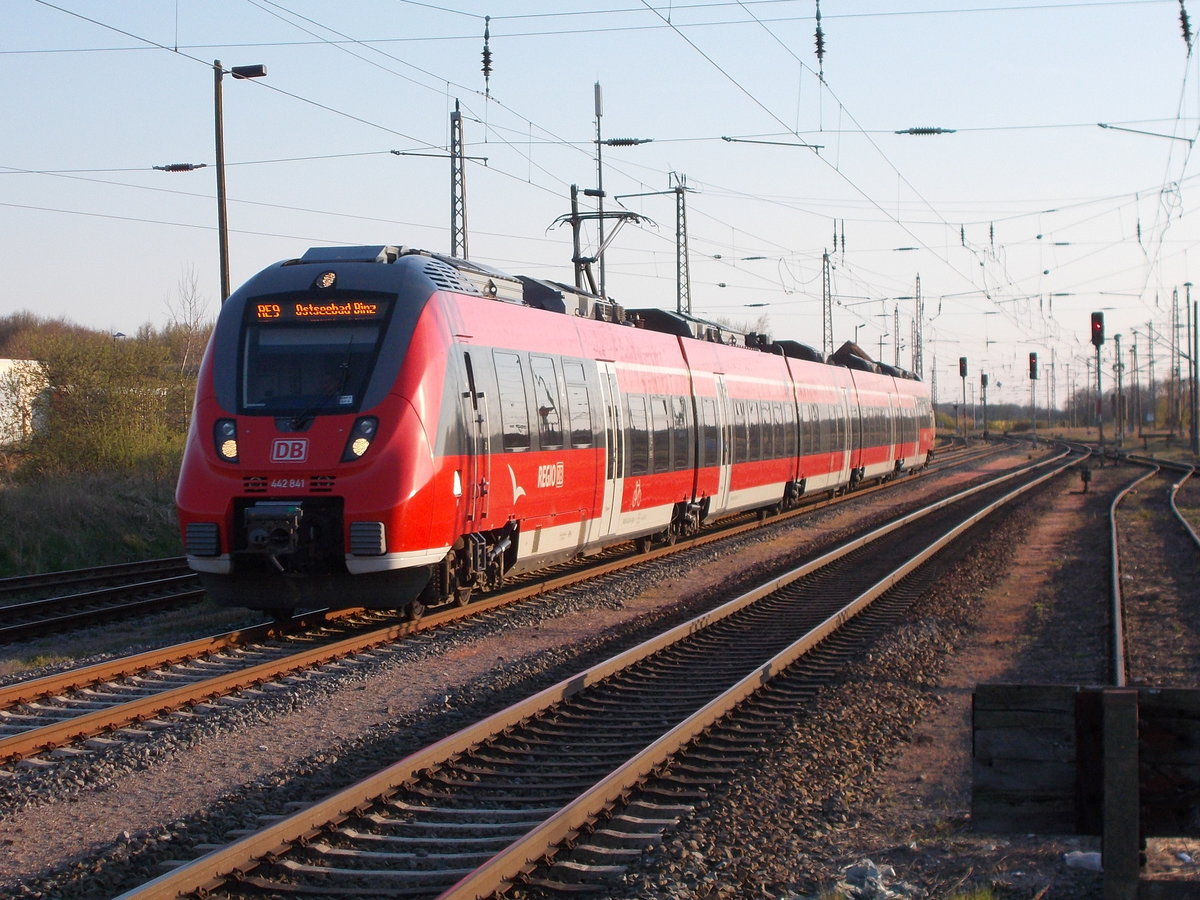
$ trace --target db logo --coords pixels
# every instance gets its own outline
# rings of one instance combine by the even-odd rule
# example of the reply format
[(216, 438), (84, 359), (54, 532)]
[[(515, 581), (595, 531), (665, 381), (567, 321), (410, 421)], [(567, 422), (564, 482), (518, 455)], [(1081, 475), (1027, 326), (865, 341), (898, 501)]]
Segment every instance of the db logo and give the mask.
[(303, 462), (307, 459), (308, 439), (275, 439), (272, 445), (271, 456), (271, 462)]

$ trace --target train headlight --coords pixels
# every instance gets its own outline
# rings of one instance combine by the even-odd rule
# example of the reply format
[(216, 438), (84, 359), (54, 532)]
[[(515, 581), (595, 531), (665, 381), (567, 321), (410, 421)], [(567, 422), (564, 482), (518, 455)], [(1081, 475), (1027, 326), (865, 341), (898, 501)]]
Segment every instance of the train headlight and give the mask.
[(367, 417), (357, 418), (349, 437), (342, 458), (342, 462), (350, 462), (362, 458), (369, 449), (377, 433), (378, 421), (375, 417)]
[(238, 462), (238, 449), (236, 420), (223, 418), (217, 420), (214, 425), (214, 442), (217, 454), (220, 459), (227, 462)]

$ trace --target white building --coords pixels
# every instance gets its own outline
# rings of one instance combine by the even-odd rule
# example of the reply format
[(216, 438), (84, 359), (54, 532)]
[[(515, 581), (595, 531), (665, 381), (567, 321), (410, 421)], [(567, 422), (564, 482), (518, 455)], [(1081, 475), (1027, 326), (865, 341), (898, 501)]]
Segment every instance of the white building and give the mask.
[(47, 379), (40, 362), (29, 360), (0, 359), (0, 448), (18, 446), (28, 441), (31, 437), (39, 419), (38, 402), (47, 388)]

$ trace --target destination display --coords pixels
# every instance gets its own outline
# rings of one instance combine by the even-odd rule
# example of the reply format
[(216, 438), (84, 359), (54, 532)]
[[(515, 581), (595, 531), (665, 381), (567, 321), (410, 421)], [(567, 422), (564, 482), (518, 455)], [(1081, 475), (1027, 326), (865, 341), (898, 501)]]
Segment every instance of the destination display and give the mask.
[(248, 304), (249, 319), (261, 322), (275, 321), (332, 320), (370, 320), (382, 318), (387, 312), (387, 301), (373, 299), (303, 300), (292, 300), (280, 302), (252, 302)]

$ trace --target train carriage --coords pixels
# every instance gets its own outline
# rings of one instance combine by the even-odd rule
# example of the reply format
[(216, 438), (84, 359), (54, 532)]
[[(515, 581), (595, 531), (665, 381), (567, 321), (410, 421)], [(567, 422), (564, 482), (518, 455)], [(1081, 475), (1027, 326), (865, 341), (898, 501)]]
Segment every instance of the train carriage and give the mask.
[(285, 612), (298, 606), (345, 605), (419, 608), (497, 586), (507, 576), (628, 541), (672, 540), (732, 511), (789, 507), (806, 494), (842, 490), (864, 479), (884, 479), (923, 463), (932, 444), (932, 412), (924, 384), (856, 357), (854, 367), (827, 364), (809, 349), (658, 310), (624, 311), (612, 303), (554, 283), (511, 276), (462, 260), (383, 246), (317, 249), (266, 269), (228, 298), (201, 366), (193, 418), (177, 491), (177, 507), (189, 561), (218, 602)]

